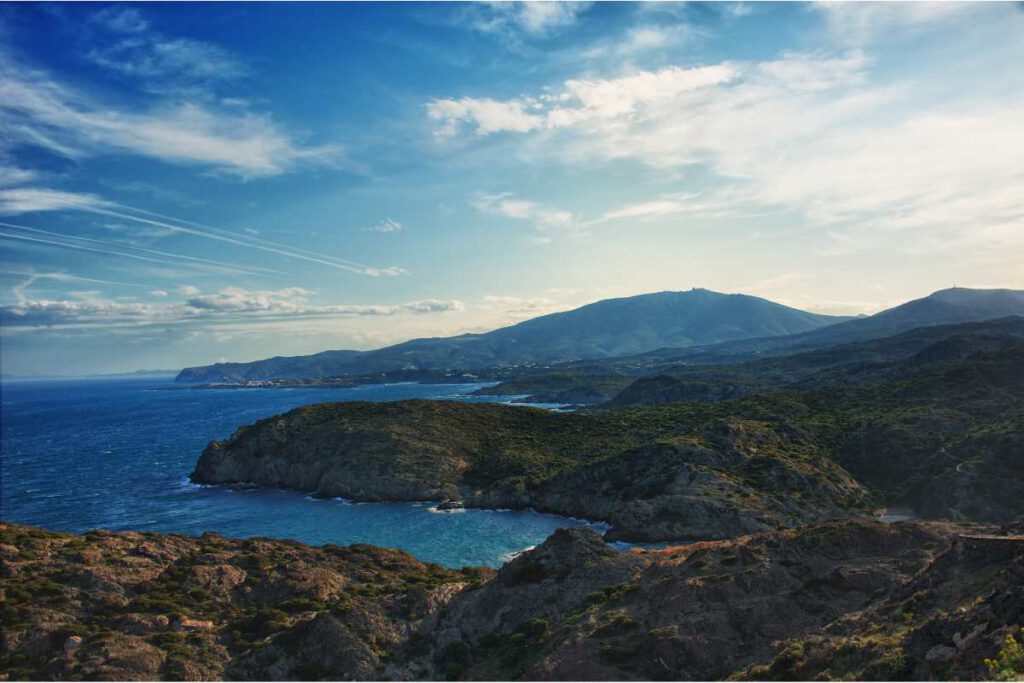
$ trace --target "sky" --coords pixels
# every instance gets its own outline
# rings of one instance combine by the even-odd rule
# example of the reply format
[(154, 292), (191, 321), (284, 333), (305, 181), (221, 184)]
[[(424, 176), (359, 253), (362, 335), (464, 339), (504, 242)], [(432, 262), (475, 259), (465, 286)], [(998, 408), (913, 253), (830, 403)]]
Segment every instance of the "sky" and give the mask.
[(694, 287), (753, 294), (818, 313), (866, 314), (950, 286), (1024, 288), (1024, 7), (1019, 3), (874, 3), (746, 3), (0, 4), (0, 365), (5, 375), (64, 375), (162, 369), (347, 348), (373, 348), (415, 337), (477, 332), (605, 298)]

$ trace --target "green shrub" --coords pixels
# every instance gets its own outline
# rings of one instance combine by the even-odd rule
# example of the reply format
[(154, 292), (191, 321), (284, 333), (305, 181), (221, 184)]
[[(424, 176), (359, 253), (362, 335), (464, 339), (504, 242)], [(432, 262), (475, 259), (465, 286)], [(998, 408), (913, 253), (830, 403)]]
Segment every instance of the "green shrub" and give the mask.
[(1003, 647), (998, 654), (996, 659), (985, 659), (985, 663), (994, 679), (1000, 681), (1009, 681), (1018, 680), (1024, 677), (1024, 645), (1020, 644), (1011, 633), (1006, 638)]

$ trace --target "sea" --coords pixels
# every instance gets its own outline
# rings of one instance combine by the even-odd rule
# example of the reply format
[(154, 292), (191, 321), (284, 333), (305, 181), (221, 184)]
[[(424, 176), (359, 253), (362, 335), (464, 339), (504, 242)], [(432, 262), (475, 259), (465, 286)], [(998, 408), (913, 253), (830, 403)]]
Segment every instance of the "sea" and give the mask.
[(144, 377), (2, 382), (0, 392), (0, 520), (78, 533), (94, 529), (172, 532), (197, 535), (209, 530), (233, 538), (267, 537), (316, 544), (368, 543), (405, 550), (422, 560), (452, 567), (478, 565), (499, 566), (516, 554), (539, 543), (560, 527), (587, 525), (604, 530), (598, 523), (523, 510), (487, 510), (435, 511), (436, 502), (392, 503), (356, 503), (340, 499), (315, 499), (303, 493), (280, 490), (243, 490), (191, 484), (188, 476), (209, 440), (227, 438), (237, 427), (307, 404), (350, 400), (387, 401), (414, 398), (459, 401), (495, 400), (469, 395), (482, 384), (447, 385), (407, 383), (339, 388), (180, 388), (171, 377)]

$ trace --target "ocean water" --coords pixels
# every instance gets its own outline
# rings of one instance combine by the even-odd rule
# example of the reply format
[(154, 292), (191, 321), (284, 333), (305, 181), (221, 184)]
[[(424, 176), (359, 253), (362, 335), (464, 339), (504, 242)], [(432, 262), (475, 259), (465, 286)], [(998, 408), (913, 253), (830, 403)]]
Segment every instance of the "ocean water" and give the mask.
[(94, 529), (176, 532), (196, 535), (208, 530), (232, 537), (260, 536), (339, 545), (361, 542), (403, 549), (422, 559), (453, 567), (475, 564), (498, 566), (513, 554), (539, 543), (558, 528), (587, 522), (529, 511), (468, 510), (446, 513), (434, 511), (429, 503), (389, 503), (355, 504), (340, 500), (317, 500), (301, 493), (271, 490), (242, 491), (192, 485), (187, 478), (203, 448), (211, 439), (228, 437), (237, 427), (305, 404), (351, 400), (385, 401), (414, 398), (483, 400), (465, 395), (482, 385), (423, 385), (411, 383), (331, 389), (221, 389), (169, 390), (170, 378), (136, 378), (4, 382), (0, 387), (2, 434), (0, 447), (0, 519), (78, 533)]

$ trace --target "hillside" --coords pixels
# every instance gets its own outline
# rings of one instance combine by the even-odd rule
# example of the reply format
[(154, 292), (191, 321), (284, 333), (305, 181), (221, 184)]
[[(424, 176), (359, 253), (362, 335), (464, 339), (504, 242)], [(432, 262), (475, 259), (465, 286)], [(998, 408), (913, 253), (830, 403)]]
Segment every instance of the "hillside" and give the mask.
[[(908, 376), (928, 366), (960, 360), (979, 352), (996, 350), (1020, 344), (1024, 339), (1024, 317), (1009, 317), (985, 322), (923, 327), (889, 337), (840, 345), (745, 363), (703, 366), (673, 365), (660, 369), (660, 374), (635, 380), (626, 386), (611, 400), (601, 405), (600, 409), (617, 409), (682, 401), (707, 400), (722, 400), (784, 389), (800, 389), (854, 384)], [(596, 382), (600, 378), (592, 375), (587, 381)], [(500, 386), (489, 388), (495, 392)]]
[[(822, 387), (845, 383), (877, 380), (914, 370), (922, 363), (952, 359), (953, 352), (962, 356), (982, 350), (995, 348), (1024, 338), (1024, 317), (1015, 316), (982, 322), (920, 327), (892, 336), (750, 361), (715, 364), (666, 363), (655, 361), (648, 365), (625, 366), (625, 361), (561, 366), (550, 369), (520, 372), (515, 378), (475, 391), (476, 395), (521, 395), (526, 401), (576, 404), (601, 403), (608, 409), (684, 401), (721, 400), (788, 388)], [(905, 362), (920, 353), (921, 357), (912, 362)]]
[[(937, 523), (884, 524), (857, 520), (651, 551), (616, 552), (588, 528), (563, 529), (495, 572), (478, 568), (451, 570), (419, 562), (404, 553), (363, 545), (310, 547), (295, 542), (94, 531), (80, 536), (0, 523), (0, 561), (4, 570), (0, 670), (12, 680), (709, 680), (738, 679), (980, 680), (992, 675), (984, 660), (995, 660), (1024, 617), (1024, 540), (1018, 530)], [(1020, 662), (1006, 674), (1024, 673)]]
[(1024, 290), (953, 288), (939, 291), (869, 316), (853, 319), (823, 328), (786, 336), (732, 341), (686, 349), (667, 348), (606, 361), (602, 364), (613, 367), (649, 367), (674, 363), (707, 364), (735, 363), (767, 356), (777, 356), (889, 336), (920, 327), (975, 322), (1013, 316), (1024, 316)]
[(203, 382), (283, 378), (305, 378), (376, 373), (409, 368), (442, 368), (467, 369), (526, 364), (546, 364), (640, 353), (668, 346), (683, 347), (735, 340), (799, 333), (840, 322), (846, 318), (812, 314), (755, 297), (696, 289), (684, 292), (665, 292), (601, 301), (566, 312), (550, 314), (483, 334), (415, 340), (372, 351), (329, 351), (308, 356), (274, 358), (250, 363), (226, 363), (185, 369), (178, 375), (178, 381)]

